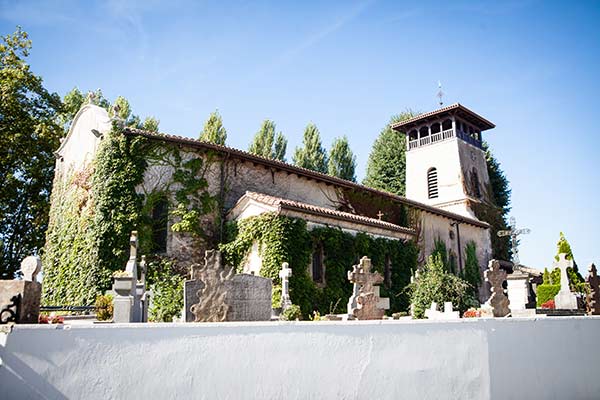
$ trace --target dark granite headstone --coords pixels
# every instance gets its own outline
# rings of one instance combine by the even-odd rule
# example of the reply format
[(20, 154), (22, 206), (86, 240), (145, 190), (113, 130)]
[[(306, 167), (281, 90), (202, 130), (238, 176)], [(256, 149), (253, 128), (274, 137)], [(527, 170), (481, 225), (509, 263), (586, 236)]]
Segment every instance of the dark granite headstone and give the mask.
[(185, 322), (195, 322), (195, 316), (191, 310), (191, 306), (200, 302), (200, 298), (198, 295), (199, 291), (204, 288), (203, 282), (198, 279), (194, 280), (186, 280), (184, 283), (184, 298)]
[(271, 299), (272, 295), (272, 283), (271, 279), (248, 274), (237, 274), (225, 282), (226, 289), (227, 293), (225, 301), (229, 307), (226, 320), (229, 321), (267, 321), (271, 319), (272, 305)]

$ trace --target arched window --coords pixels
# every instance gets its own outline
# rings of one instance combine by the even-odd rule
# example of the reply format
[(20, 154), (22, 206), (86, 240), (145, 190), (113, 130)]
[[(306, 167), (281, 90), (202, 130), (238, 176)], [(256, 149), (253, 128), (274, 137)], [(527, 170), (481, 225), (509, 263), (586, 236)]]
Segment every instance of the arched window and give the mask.
[(429, 200), (430, 199), (438, 198), (438, 182), (437, 169), (435, 168), (430, 168), (427, 173), (428, 196)]
[(390, 255), (389, 254), (385, 256), (384, 275), (384, 285), (388, 290), (391, 286), (392, 282), (392, 273), (391, 268), (392, 270), (392, 264)]
[(167, 250), (168, 217), (168, 201), (166, 196), (162, 196), (156, 200), (152, 208), (152, 228), (153, 250), (158, 253), (165, 253)]
[(481, 195), (480, 184), (477, 172), (475, 168), (473, 168), (471, 174), (471, 187), (473, 196), (477, 198), (481, 198)]
[(320, 244), (315, 247), (312, 255), (312, 259), (311, 272), (312, 278), (315, 283), (324, 283), (324, 275), (323, 252), (323, 248), (321, 244)]

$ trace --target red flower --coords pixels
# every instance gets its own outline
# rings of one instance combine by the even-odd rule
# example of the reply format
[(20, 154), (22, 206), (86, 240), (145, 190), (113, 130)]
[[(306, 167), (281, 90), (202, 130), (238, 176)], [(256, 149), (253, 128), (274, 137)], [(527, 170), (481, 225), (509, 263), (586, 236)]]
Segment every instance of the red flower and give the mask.
[(552, 300), (549, 300), (542, 304), (541, 307), (543, 309), (555, 309), (555, 302), (552, 298)]
[(481, 311), (473, 308), (471, 308), (464, 312), (463, 317), (464, 318), (472, 318), (481, 317)]

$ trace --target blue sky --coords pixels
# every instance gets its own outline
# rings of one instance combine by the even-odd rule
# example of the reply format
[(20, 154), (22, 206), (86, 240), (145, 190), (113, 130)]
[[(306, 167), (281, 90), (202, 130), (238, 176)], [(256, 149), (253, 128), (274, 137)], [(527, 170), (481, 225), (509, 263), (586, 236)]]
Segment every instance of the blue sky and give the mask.
[(308, 121), (317, 124), (327, 147), (336, 136), (347, 135), (358, 160), (358, 177), (362, 179), (372, 143), (391, 115), (409, 108), (425, 112), (437, 108), (437, 81), (443, 82), (446, 104), (460, 102), (498, 125), (484, 135), (511, 182), (513, 213), (519, 225), (533, 229), (522, 241), (520, 256), (523, 263), (540, 269), (551, 264), (560, 230), (565, 232), (581, 270), (586, 270), (590, 262), (600, 263), (600, 174), (597, 161), (600, 148), (600, 121), (594, 121), (600, 100), (600, 3), (579, 1), (428, 2), (372, 1), (286, 2), (88, 1), (0, 1), (0, 35), (11, 33), (19, 23), (34, 41), (30, 61), (33, 71), (44, 78), (45, 87), (62, 95), (75, 86), (85, 91), (100, 88), (111, 101), (120, 94), (128, 98), (137, 114), (159, 117), (162, 132), (196, 137), (209, 113), (217, 108), (222, 115), (231, 146), (245, 149), (264, 118), (271, 118), (289, 139), (288, 160)]

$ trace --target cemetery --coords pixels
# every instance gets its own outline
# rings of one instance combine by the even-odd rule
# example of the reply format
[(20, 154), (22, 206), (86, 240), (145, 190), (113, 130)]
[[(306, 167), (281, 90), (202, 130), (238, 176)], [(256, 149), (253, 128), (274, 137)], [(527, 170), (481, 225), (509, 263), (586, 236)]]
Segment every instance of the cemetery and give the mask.
[[(73, 197), (85, 202), (71, 218), (86, 219), (104, 200), (114, 211), (129, 215), (133, 191), (144, 192), (153, 221), (134, 220), (98, 237), (112, 253), (103, 259), (102, 248), (79, 248), (77, 261), (91, 270), (72, 269), (71, 261), (61, 264), (69, 248), (49, 250), (43, 257), (29, 256), (21, 264), (22, 280), (0, 280), (1, 322), (0, 382), (16, 398), (119, 397), (133, 390), (137, 395), (166, 397), (196, 393), (208, 398), (290, 397), (361, 398), (427, 398), (443, 391), (453, 398), (540, 398), (572, 396), (591, 399), (600, 388), (594, 377), (597, 334), (600, 330), (599, 283), (596, 267), (590, 264), (587, 281), (580, 280), (563, 236), (550, 274), (520, 265), (519, 238), (531, 230), (518, 228), (513, 218), (507, 230), (492, 232), (489, 224), (478, 220), (469, 193), (464, 193), (466, 201), (452, 211), (356, 186), (343, 195), (344, 182), (332, 181), (323, 188), (354, 206), (332, 208), (313, 185), (330, 177), (318, 176), (304, 182), (307, 172), (281, 163), (267, 170), (257, 164), (234, 164), (233, 179), (239, 200), (227, 200), (233, 194), (223, 190), (223, 164), (215, 170), (204, 164), (226, 150), (231, 158), (248, 156), (207, 144), (178, 139), (180, 148), (168, 148), (156, 162), (134, 177), (122, 176), (131, 189), (103, 200), (101, 189), (91, 189), (107, 180), (76, 183), (93, 159), (96, 172), (117, 160), (136, 163), (120, 146), (142, 146), (153, 134), (123, 130), (100, 108), (85, 104), (69, 134), (90, 149), (88, 155), (68, 152), (69, 136), (58, 153), (50, 230), (61, 232)], [(440, 222), (447, 220), (450, 227), (460, 225), (468, 244), (455, 259), (453, 233), (444, 240)], [(491, 242), (506, 237), (512, 247), (511, 260), (492, 259)], [(554, 363), (545, 348), (555, 348), (568, 337), (569, 345), (556, 350), (577, 361), (567, 369)], [(219, 226), (218, 210), (201, 207), (215, 195), (226, 210), (227, 226)], [(187, 144), (212, 147), (198, 159), (178, 151)], [(379, 199), (378, 218), (355, 210)], [(276, 186), (277, 175), (294, 171), (298, 180), (287, 178), (284, 190)], [(180, 201), (176, 215), (158, 212), (173, 200)], [(194, 211), (209, 210), (190, 226), (181, 227)], [(261, 183), (263, 193), (254, 192), (256, 179), (265, 174), (272, 183)], [(77, 307), (77, 303), (88, 304), (106, 283), (111, 285), (96, 298), (95, 306)], [(64, 307), (44, 307), (61, 299), (73, 299)], [(76, 240), (90, 231), (49, 240)], [(314, 378), (326, 375), (330, 383), (310, 384)], [(181, 280), (174, 271), (182, 266), (187, 278)], [(455, 106), (460, 113), (472, 115), (465, 107)], [(113, 145), (114, 157), (102, 152)], [(163, 365), (177, 366), (177, 375)], [(103, 128), (102, 136), (88, 133)], [(124, 232), (126, 225), (141, 229)], [(241, 376), (232, 384), (227, 376)], [(153, 152), (164, 151), (154, 142)], [(36, 281), (41, 269), (44, 282)], [(357, 201), (357, 193), (368, 197)]]
[[(596, 231), (598, 227), (598, 135), (593, 135), (594, 79), (599, 64), (598, 5), (557, 3), (391, 2), (361, 1), (320, 3), (115, 1), (99, 2), (23, 2), (0, 4), (0, 22), (14, 24), (14, 33), (0, 36), (0, 399), (600, 399), (600, 282)], [(437, 80), (437, 96), (423, 88)], [(43, 45), (30, 59), (33, 41)]]

